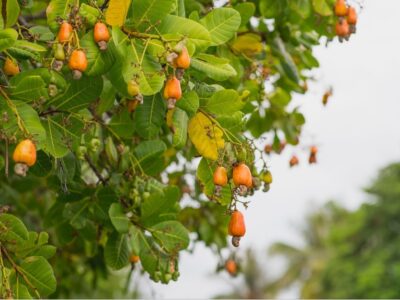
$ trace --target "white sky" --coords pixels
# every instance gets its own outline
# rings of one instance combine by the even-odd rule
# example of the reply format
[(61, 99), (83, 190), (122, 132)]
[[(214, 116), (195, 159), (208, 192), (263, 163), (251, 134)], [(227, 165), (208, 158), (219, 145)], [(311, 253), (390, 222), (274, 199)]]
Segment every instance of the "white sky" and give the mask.
[[(306, 164), (307, 153), (288, 148), (282, 156), (273, 156), (269, 163), (275, 179), (270, 192), (266, 194), (259, 193), (254, 196), (249, 208), (245, 213), (247, 229), (247, 233), (241, 242), (241, 249), (250, 247), (257, 250), (261, 257), (265, 258), (266, 249), (275, 241), (283, 241), (297, 244), (302, 242), (297, 230), (307, 212), (330, 199), (337, 199), (347, 207), (355, 208), (367, 197), (362, 192), (362, 188), (368, 185), (377, 173), (378, 169), (399, 159), (400, 141), (400, 19), (400, 0), (366, 0), (359, 20), (358, 31), (348, 43), (340, 44), (336, 42), (330, 44), (328, 48), (320, 47), (315, 52), (322, 66), (315, 74), (319, 81), (310, 85), (310, 92), (305, 96), (298, 96), (295, 101), (301, 105), (301, 111), (306, 115), (305, 140), (319, 145), (319, 163), (313, 167)], [(143, 280), (143, 287), (154, 289), (152, 295), (158, 298), (207, 298), (229, 291), (230, 286), (240, 282), (240, 278), (233, 280), (224, 274), (214, 275), (217, 262), (212, 252), (199, 244), (194, 254), (182, 254), (180, 268), (181, 276), (178, 282), (167, 285), (155, 284)], [(334, 95), (326, 108), (321, 105), (321, 97), (325, 89), (331, 85), (334, 87)], [(301, 167), (289, 169), (288, 160), (295, 151), (301, 157)], [(272, 263), (264, 266), (268, 274), (275, 277), (282, 269)], [(298, 296), (294, 289), (281, 296), (294, 298)]]

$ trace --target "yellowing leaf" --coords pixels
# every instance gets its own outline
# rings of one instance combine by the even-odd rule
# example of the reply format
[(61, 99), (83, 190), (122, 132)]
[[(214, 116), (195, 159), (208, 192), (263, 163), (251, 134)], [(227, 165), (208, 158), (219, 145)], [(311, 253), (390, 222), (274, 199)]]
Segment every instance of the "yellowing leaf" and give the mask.
[(250, 34), (246, 34), (238, 36), (236, 40), (233, 42), (232, 47), (235, 52), (243, 53), (244, 55), (249, 56), (253, 56), (261, 52), (262, 48), (261, 37), (255, 34), (249, 33)]
[(223, 134), (222, 130), (217, 126), (203, 113), (199, 112), (189, 121), (188, 131), (189, 137), (199, 153), (201, 155), (206, 158), (213, 160), (217, 160), (218, 156), (218, 150), (224, 147), (224, 143)]
[(121, 26), (124, 24), (130, 4), (131, 4), (131, 0), (110, 0), (108, 8), (106, 12), (106, 21), (109, 25), (114, 26)]

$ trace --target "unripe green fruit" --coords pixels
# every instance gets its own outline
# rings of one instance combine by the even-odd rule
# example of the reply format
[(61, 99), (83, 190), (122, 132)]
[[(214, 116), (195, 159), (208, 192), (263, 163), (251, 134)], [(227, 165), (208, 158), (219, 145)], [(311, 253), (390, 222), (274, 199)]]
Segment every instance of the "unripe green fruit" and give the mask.
[(162, 282), (166, 284), (170, 282), (169, 281), (172, 279), (172, 275), (169, 273), (164, 273), (164, 275), (162, 279)]
[(268, 171), (265, 171), (262, 175), (261, 179), (267, 184), (271, 184), (273, 180), (273, 178), (271, 172), (267, 170)]
[(160, 271), (156, 271), (154, 274), (154, 280), (155, 282), (159, 282), (160, 281), (162, 277), (162, 273)]
[(175, 271), (172, 275), (172, 280), (177, 281), (180, 275), (180, 272), (179, 271)]
[(90, 149), (91, 151), (96, 152), (98, 151), (101, 145), (101, 143), (99, 139), (95, 138), (93, 138), (90, 142)]
[(65, 54), (63, 46), (60, 44), (58, 43), (53, 45), (54, 53), (54, 58), (58, 60), (63, 61), (65, 60)]
[(83, 160), (85, 160), (85, 156), (87, 153), (87, 147), (85, 146), (79, 146), (77, 151), (77, 155), (78, 159)]

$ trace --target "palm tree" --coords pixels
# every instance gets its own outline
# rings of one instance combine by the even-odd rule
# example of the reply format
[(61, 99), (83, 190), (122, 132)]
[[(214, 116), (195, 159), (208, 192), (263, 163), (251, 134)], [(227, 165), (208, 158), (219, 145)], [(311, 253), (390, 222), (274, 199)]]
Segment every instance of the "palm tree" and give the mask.
[(274, 294), (285, 288), (289, 287), (298, 282), (302, 283), (301, 294), (301, 298), (315, 298), (321, 295), (321, 289), (319, 277), (330, 257), (330, 252), (327, 246), (327, 241), (332, 225), (338, 223), (349, 212), (333, 202), (328, 202), (322, 209), (316, 212), (309, 214), (306, 220), (306, 225), (302, 231), (302, 235), (305, 242), (305, 246), (300, 248), (281, 242), (277, 242), (270, 247), (269, 252), (272, 255), (276, 255), (283, 256), (287, 262), (287, 268), (279, 278), (272, 283), (265, 285), (265, 292), (269, 292)]

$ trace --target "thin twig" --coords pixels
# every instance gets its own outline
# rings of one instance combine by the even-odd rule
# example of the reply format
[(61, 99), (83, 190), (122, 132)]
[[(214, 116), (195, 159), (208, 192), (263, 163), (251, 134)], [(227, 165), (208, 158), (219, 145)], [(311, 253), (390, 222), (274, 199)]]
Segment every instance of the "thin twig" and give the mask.
[(105, 179), (104, 178), (96, 167), (91, 160), (88, 154), (85, 154), (84, 156), (86, 161), (101, 183), (105, 186), (107, 185), (107, 180)]

